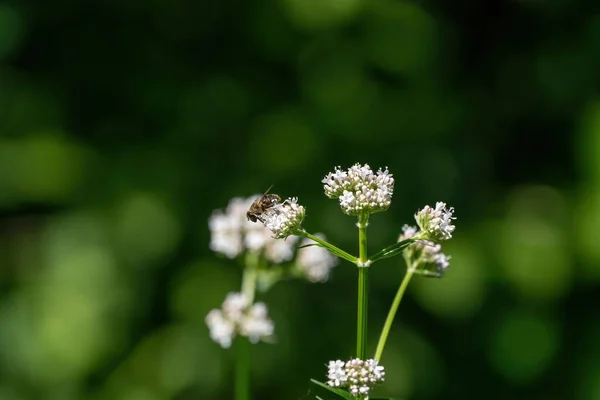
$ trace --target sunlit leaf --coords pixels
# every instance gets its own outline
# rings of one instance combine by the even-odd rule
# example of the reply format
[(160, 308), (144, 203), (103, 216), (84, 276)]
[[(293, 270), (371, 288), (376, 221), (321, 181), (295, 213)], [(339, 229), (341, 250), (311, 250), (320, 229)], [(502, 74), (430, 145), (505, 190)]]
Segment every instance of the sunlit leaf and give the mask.
[(310, 381), (317, 385), (345, 399), (350, 400), (352, 399), (352, 396), (346, 391), (342, 389), (339, 389), (333, 388), (327, 385), (326, 384), (313, 379)]

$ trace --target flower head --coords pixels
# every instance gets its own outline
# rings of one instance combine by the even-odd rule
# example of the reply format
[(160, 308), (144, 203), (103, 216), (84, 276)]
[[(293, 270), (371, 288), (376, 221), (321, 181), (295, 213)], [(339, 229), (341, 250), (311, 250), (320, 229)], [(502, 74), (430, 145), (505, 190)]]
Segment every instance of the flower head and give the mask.
[[(426, 275), (440, 277), (449, 266), (450, 257), (441, 252), (441, 245), (425, 239), (421, 239), (410, 244), (405, 250), (405, 254), (408, 259), (414, 266), (417, 272)], [(404, 225), (403, 231), (398, 240), (398, 242), (411, 238), (420, 236), (417, 227)]]
[(348, 388), (351, 395), (355, 397), (363, 397), (368, 395), (370, 391), (376, 384), (384, 381), (385, 373), (383, 366), (379, 366), (377, 361), (373, 359), (363, 360), (356, 358), (345, 362), (338, 360), (329, 362), (328, 369), (328, 385), (332, 387)]
[(218, 343), (224, 348), (229, 348), (236, 334), (247, 337), (253, 343), (267, 339), (273, 335), (274, 331), (274, 326), (272, 321), (268, 317), (266, 305), (260, 302), (250, 305), (247, 297), (240, 293), (229, 293), (222, 305), (222, 309), (214, 309), (209, 312), (205, 319), (210, 331), (210, 336), (212, 340)]
[(225, 211), (216, 210), (209, 219), (209, 226), (211, 233), (210, 247), (213, 251), (223, 254), (229, 258), (234, 258), (245, 251), (256, 253), (262, 252), (270, 262), (277, 264), (288, 261), (293, 257), (296, 238), (290, 238), (291, 240), (282, 241), (274, 239), (270, 231), (262, 224), (247, 221), (246, 213), (253, 202), (260, 194), (246, 198), (235, 198), (230, 201)]
[(368, 164), (362, 166), (357, 163), (346, 171), (342, 170), (339, 166), (335, 167), (335, 171), (325, 176), (323, 180), (325, 194), (332, 199), (338, 199), (341, 208), (344, 213), (348, 215), (353, 215), (370, 214), (387, 210), (390, 205), (394, 187), (394, 180), (387, 168), (385, 170), (379, 169), (375, 175)]
[[(315, 245), (307, 247), (303, 247), (298, 250), (296, 261), (296, 266), (310, 282), (325, 282), (329, 277), (330, 271), (337, 263), (338, 259), (325, 249), (318, 246)], [(306, 238), (300, 244), (300, 246), (304, 246), (315, 243), (311, 240)], [(314, 234), (318, 237), (325, 240), (324, 234)]]
[(305, 216), (305, 208), (297, 203), (297, 198), (290, 198), (269, 208), (263, 213), (264, 222), (265, 226), (273, 233), (275, 238), (280, 239), (286, 238), (293, 233), (294, 230), (299, 229)]
[(437, 241), (450, 239), (455, 228), (451, 221), (457, 218), (452, 216), (455, 208), (446, 209), (446, 203), (441, 202), (437, 202), (434, 209), (427, 205), (415, 214), (415, 219), (421, 230), (422, 238)]
[(252, 305), (249, 309), (246, 314), (242, 316), (239, 326), (241, 335), (248, 337), (251, 343), (256, 343), (262, 339), (270, 337), (274, 334), (274, 327), (273, 322), (269, 319), (266, 304), (259, 302)]

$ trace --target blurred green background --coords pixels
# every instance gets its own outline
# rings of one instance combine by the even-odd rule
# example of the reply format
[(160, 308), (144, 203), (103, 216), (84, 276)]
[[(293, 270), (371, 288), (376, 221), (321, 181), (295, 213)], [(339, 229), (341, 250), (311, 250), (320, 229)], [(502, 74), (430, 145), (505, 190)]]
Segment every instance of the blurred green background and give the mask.
[[(372, 252), (394, 241), (417, 208), (442, 200), (456, 207), (457, 233), (444, 250), (453, 256), (446, 278), (414, 280), (383, 355), (388, 381), (379, 393), (410, 399), (600, 399), (600, 90), (600, 17), (596, 1), (524, 0), (479, 2), (428, 0), (225, 0), (221, 1), (9, 0), (0, 4), (0, 400), (92, 400), (232, 399), (232, 354), (210, 341), (203, 317), (240, 286), (240, 266), (209, 251), (208, 216), (236, 196), (250, 196), (274, 184), (276, 194), (298, 197), (307, 210), (306, 229), (323, 232), (343, 248), (356, 253), (356, 222), (323, 195), (320, 179), (336, 165), (346, 167), (358, 162), (391, 169), (397, 183), (391, 210), (371, 218), (369, 244)], [(254, 346), (253, 383), (255, 399), (311, 399), (316, 394), (308, 378), (325, 378), (327, 360), (348, 357), (354, 349), (356, 269), (341, 262), (329, 283), (282, 282), (264, 296), (276, 325), (278, 343)], [(377, 264), (371, 271), (370, 342), (372, 349), (404, 269), (400, 258)]]

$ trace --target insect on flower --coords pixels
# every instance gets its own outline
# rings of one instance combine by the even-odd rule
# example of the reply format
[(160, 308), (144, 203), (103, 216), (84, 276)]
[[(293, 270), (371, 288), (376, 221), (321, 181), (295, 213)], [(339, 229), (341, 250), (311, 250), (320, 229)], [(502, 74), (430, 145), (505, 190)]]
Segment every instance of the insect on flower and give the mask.
[(249, 209), (246, 214), (248, 220), (256, 223), (258, 219), (259, 220), (264, 223), (262, 216), (263, 213), (269, 209), (280, 203), (281, 199), (280, 195), (274, 194), (270, 194), (268, 193), (272, 187), (271, 185), (263, 195), (255, 200), (251, 205)]

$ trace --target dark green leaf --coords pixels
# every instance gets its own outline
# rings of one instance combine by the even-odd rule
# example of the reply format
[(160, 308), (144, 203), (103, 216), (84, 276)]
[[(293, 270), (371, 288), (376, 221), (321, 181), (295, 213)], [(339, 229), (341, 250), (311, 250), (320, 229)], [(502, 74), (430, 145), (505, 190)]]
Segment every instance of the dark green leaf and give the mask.
[(385, 248), (370, 258), (371, 262), (374, 262), (383, 259), (392, 257), (402, 253), (405, 247), (409, 245), (415, 241), (414, 239), (406, 239), (396, 243)]
[(316, 243), (311, 243), (313, 244), (308, 244), (296, 247), (299, 249), (313, 246), (322, 247), (324, 248), (324, 246), (320, 244)]
[(352, 396), (346, 391), (342, 389), (339, 389), (333, 388), (324, 383), (311, 379), (311, 382), (343, 398), (348, 400), (352, 400)]

